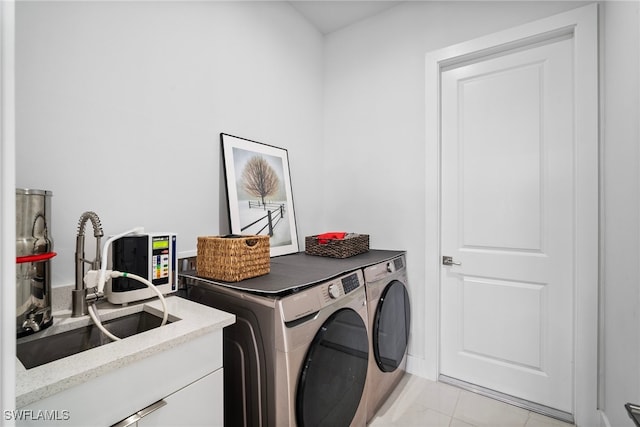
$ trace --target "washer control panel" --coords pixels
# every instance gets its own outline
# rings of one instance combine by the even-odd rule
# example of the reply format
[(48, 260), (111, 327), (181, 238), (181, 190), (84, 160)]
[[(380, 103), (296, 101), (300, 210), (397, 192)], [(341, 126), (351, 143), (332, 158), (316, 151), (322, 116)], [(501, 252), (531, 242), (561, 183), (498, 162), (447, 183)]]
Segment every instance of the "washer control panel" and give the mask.
[(347, 294), (358, 288), (361, 284), (358, 275), (355, 273), (349, 275), (342, 278), (341, 280), (343, 289), (345, 294)]
[[(283, 319), (286, 322), (296, 320), (309, 315), (318, 311), (345, 298), (350, 297), (353, 292), (364, 287), (364, 277), (361, 269), (339, 277), (330, 281), (318, 284), (286, 297), (279, 301), (281, 308)], [(362, 298), (365, 296), (363, 291)]]
[(363, 277), (361, 271), (357, 271), (346, 275), (327, 283), (328, 284), (319, 286), (324, 289), (323, 296), (325, 302), (334, 301), (339, 299), (347, 295), (362, 286), (363, 282)]
[(367, 267), (364, 270), (364, 276), (367, 283), (369, 283), (381, 280), (388, 276), (393, 274), (405, 268), (405, 261), (404, 254), (391, 260)]

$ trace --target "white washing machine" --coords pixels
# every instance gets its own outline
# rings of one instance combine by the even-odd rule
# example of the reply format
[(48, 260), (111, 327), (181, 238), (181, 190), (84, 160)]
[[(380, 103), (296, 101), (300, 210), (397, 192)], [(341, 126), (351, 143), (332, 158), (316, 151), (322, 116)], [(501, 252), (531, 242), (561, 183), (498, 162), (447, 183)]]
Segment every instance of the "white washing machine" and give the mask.
[(402, 255), (384, 262), (364, 268), (364, 274), (368, 308), (370, 340), (369, 365), (367, 383), (367, 421), (371, 420), (394, 389), (406, 371), (406, 358), (410, 327), (410, 307), (407, 280), (405, 256)]
[(300, 289), (287, 289), (271, 295), (258, 292), (266, 279), (277, 283), (278, 278), (283, 278), (291, 268), (273, 262), (270, 277), (241, 284), (255, 284), (254, 291), (235, 289), (195, 277), (189, 279), (189, 299), (235, 314), (237, 322), (224, 330), (225, 426), (290, 426), (364, 427), (367, 417), (365, 388), (369, 364), (369, 341), (366, 298), (362, 269), (325, 282)]

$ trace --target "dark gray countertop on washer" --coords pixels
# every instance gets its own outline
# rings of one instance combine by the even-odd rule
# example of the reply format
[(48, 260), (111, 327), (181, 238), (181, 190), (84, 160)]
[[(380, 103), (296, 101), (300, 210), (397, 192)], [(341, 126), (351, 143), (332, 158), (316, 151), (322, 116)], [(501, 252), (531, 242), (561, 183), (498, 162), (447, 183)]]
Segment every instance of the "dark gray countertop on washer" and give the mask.
[(237, 282), (226, 282), (198, 277), (195, 271), (186, 271), (179, 275), (183, 277), (205, 283), (209, 283), (234, 289), (257, 293), (275, 295), (287, 293), (309, 286), (314, 285), (353, 271), (389, 260), (405, 253), (405, 251), (391, 250), (369, 250), (369, 251), (349, 258), (341, 259), (309, 255), (303, 252), (271, 258), (270, 273), (265, 275)]

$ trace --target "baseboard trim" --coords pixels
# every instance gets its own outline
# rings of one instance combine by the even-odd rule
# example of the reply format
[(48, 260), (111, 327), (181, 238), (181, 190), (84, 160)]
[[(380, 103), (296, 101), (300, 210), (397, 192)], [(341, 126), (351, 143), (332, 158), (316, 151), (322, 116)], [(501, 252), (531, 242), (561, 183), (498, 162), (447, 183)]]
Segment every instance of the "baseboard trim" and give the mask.
[(425, 359), (416, 357), (409, 354), (407, 356), (406, 372), (410, 374), (414, 375), (434, 381), (438, 380), (434, 377), (432, 378), (428, 373), (427, 365)]

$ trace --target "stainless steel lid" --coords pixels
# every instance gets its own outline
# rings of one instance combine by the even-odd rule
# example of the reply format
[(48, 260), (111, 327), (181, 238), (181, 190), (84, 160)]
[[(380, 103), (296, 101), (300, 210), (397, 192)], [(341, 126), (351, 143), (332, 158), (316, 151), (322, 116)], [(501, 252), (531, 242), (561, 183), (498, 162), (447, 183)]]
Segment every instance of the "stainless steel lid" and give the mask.
[(52, 196), (53, 194), (52, 192), (47, 190), (33, 189), (28, 189), (16, 188), (16, 195), (37, 195)]

